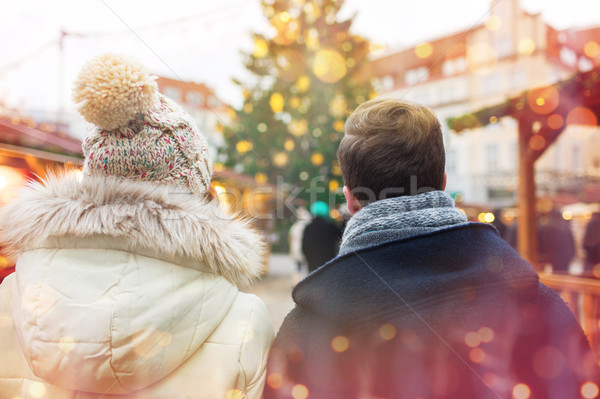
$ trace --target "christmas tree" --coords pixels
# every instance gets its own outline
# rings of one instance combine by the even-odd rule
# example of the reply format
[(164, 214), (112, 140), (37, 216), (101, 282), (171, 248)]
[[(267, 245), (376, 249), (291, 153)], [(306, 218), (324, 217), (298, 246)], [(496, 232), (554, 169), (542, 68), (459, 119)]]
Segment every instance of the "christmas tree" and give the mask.
[(319, 199), (331, 202), (330, 192), (340, 194), (342, 185), (341, 172), (336, 159), (336, 152), (344, 131), (345, 120), (353, 109), (373, 95), (369, 81), (361, 77), (361, 70), (367, 61), (369, 43), (364, 39), (349, 32), (352, 20), (338, 21), (338, 14), (344, 0), (262, 0), (263, 11), (271, 26), (271, 35), (253, 34), (254, 50), (247, 57), (245, 65), (255, 78), (254, 83), (244, 86), (244, 105), (236, 113), (235, 122), (224, 130), (227, 145), (225, 149), (225, 164), (237, 171), (255, 176), (256, 181), (276, 183), (279, 175), (286, 183), (305, 189), (298, 197), (315, 200), (307, 191), (310, 186), (320, 185)]

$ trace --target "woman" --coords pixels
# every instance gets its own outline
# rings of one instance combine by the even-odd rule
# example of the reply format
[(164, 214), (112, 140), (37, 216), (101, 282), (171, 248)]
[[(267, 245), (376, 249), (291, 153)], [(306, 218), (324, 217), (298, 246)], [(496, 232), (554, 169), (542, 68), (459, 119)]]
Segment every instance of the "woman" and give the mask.
[(85, 163), (81, 179), (74, 174), (50, 175), (41, 183), (31, 183), (14, 202), (3, 209), (0, 221), (0, 238), (12, 256), (17, 257), (17, 270), (0, 285), (0, 397), (71, 398), (260, 398), (265, 378), (265, 362), (274, 332), (266, 307), (257, 297), (239, 292), (237, 287), (259, 276), (263, 246), (259, 235), (243, 221), (225, 216), (208, 192), (212, 171), (205, 142), (187, 114), (175, 103), (158, 93), (154, 78), (132, 60), (108, 54), (94, 59), (84, 66), (75, 85), (73, 98), (84, 118), (93, 125), (83, 144)]

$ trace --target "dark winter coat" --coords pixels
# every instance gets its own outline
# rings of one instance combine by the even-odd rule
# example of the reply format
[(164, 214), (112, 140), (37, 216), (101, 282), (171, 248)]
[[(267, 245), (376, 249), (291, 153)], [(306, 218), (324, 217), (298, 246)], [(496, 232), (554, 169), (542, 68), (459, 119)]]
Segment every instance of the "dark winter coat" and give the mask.
[(553, 291), (539, 282), (536, 272), (503, 241), (492, 227), (479, 224), (467, 224), (370, 247), (336, 258), (298, 284), (293, 293), (296, 306), (283, 323), (270, 354), (265, 399), (290, 398), (306, 392), (311, 399), (359, 398), (511, 398), (516, 384), (526, 384), (533, 398), (577, 398), (583, 382), (596, 379), (594, 358), (586, 338), (575, 318), (566, 305)]
[(320, 217), (316, 217), (305, 227), (302, 242), (302, 250), (308, 265), (309, 272), (311, 272), (332, 259), (337, 255), (339, 244), (341, 237), (341, 230), (332, 222)]
[(600, 263), (600, 213), (596, 213), (587, 225), (583, 241), (583, 246), (586, 253), (585, 268), (591, 270), (595, 265)]

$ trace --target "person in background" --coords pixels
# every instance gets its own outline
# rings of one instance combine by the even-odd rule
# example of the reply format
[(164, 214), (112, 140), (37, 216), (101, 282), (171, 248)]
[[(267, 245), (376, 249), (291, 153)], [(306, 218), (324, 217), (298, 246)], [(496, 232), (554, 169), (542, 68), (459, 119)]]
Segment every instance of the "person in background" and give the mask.
[(307, 261), (309, 274), (335, 257), (337, 253), (341, 236), (341, 229), (329, 219), (329, 207), (324, 201), (317, 201), (311, 204), (310, 211), (313, 216), (312, 221), (305, 227), (302, 242), (302, 251)]
[(586, 254), (584, 266), (585, 270), (593, 270), (596, 265), (600, 264), (600, 212), (595, 212), (587, 225), (583, 240), (583, 247)]
[(177, 398), (262, 398), (266, 361), (274, 333), (268, 310), (260, 299), (237, 289), (260, 275), (264, 248), (260, 235), (244, 221), (224, 214), (209, 187), (212, 171), (206, 143), (192, 120), (178, 105), (158, 92), (155, 78), (133, 60), (115, 54), (95, 57), (83, 67), (74, 86), (74, 99), (82, 116), (92, 124), (83, 144), (85, 160), (82, 178), (72, 173), (48, 176), (40, 183), (31, 183), (15, 201), (3, 208), (0, 218), (0, 240), (9, 254), (17, 257), (16, 270), (0, 284), (0, 398), (137, 398), (154, 399)]
[(303, 205), (297, 209), (296, 216), (297, 218), (290, 228), (288, 233), (289, 253), (291, 258), (296, 264), (297, 268), (294, 274), (293, 279), (294, 285), (300, 280), (302, 276), (306, 274), (305, 270), (307, 267), (306, 259), (302, 251), (302, 241), (305, 227), (311, 222), (311, 215)]
[(445, 189), (445, 157), (441, 127), (436, 115), (426, 107), (393, 99), (374, 99), (361, 104), (346, 121), (345, 134), (337, 151), (344, 182), (344, 193), (352, 216), (344, 233), (338, 256), (301, 281), (291, 293), (296, 305), (283, 322), (269, 357), (265, 399), (292, 398), (333, 399), (392, 398), (481, 399), (523, 397), (553, 399), (577, 398), (586, 384), (597, 390), (598, 372), (595, 357), (579, 323), (559, 296), (540, 281), (537, 272), (507, 244), (490, 224), (469, 223)]
[(538, 228), (539, 262), (551, 264), (553, 272), (568, 272), (570, 263), (575, 254), (575, 246), (574, 239), (569, 222), (563, 219), (560, 211), (554, 207), (550, 211), (550, 212), (541, 216)]

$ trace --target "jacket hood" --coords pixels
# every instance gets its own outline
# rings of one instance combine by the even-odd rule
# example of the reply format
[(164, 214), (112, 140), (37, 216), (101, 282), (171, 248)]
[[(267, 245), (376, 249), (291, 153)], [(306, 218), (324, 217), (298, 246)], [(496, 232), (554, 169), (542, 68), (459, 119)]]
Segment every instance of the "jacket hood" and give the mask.
[(356, 326), (384, 319), (391, 315), (411, 315), (420, 310), (440, 304), (459, 303), (472, 296), (475, 301), (484, 301), (490, 289), (513, 290), (525, 295), (538, 285), (539, 278), (533, 268), (499, 237), (497, 232), (492, 226), (474, 223), (470, 223), (377, 245), (340, 256), (327, 263), (299, 283), (295, 288), (292, 295), (297, 304), (339, 324), (350, 326)]
[(37, 247), (48, 237), (61, 237), (80, 238), (103, 236), (117, 239), (125, 249), (154, 256), (187, 258), (189, 264), (201, 268), (205, 267), (239, 286), (246, 285), (261, 274), (261, 268), (265, 246), (259, 233), (251, 228), (248, 221), (224, 214), (217, 201), (210, 201), (172, 186), (140, 181), (101, 176), (87, 176), (79, 179), (71, 173), (50, 174), (43, 182), (30, 182), (15, 201), (4, 207), (0, 213), (0, 243), (4, 246), (3, 251), (14, 261), (25, 249)]
[[(143, 388), (169, 375), (198, 350), (228, 313), (238, 294), (237, 284), (246, 283), (259, 274), (262, 245), (258, 234), (248, 229), (245, 222), (224, 216), (217, 205), (186, 194), (173, 193), (171, 188), (145, 183), (93, 177), (79, 181), (73, 177), (50, 176), (43, 184), (33, 183), (23, 191), (19, 199), (2, 210), (0, 231), (3, 243), (18, 259), (11, 297), (11, 310), (16, 333), (26, 359), (37, 376), (55, 385), (68, 389), (105, 394), (126, 394)], [(247, 326), (240, 325), (240, 334)]]

